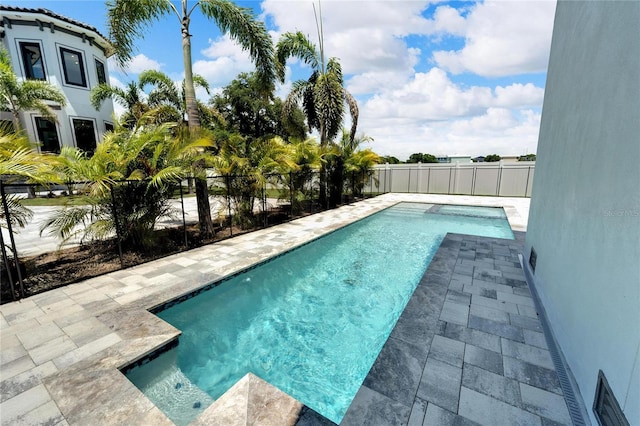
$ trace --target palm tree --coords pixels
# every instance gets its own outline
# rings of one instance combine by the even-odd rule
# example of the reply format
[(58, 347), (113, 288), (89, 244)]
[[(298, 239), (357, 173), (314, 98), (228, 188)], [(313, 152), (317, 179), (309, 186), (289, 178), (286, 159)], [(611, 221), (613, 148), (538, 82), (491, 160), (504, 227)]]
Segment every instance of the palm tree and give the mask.
[[(301, 105), (305, 115), (310, 130), (316, 129), (319, 133), (321, 147), (326, 148), (331, 140), (336, 137), (343, 123), (344, 111), (344, 102), (348, 105), (352, 123), (350, 135), (351, 140), (355, 137), (359, 113), (357, 103), (353, 97), (343, 86), (343, 79), (342, 70), (339, 62), (335, 57), (325, 61), (322, 32), (322, 25), (320, 19), (319, 32), (320, 50), (301, 32), (292, 33), (288, 32), (282, 35), (276, 47), (276, 56), (278, 63), (278, 77), (284, 82), (284, 72), (287, 59), (291, 57), (298, 58), (311, 67), (313, 71), (310, 77), (306, 80), (298, 80), (293, 83), (292, 90), (285, 100), (284, 109), (286, 114), (296, 106)], [(326, 166), (321, 170), (320, 201), (323, 206), (326, 201)]]
[[(153, 89), (149, 92), (148, 99), (149, 106), (157, 110), (157, 115), (164, 114), (178, 118), (180, 118), (167, 121), (182, 121), (187, 113), (185, 89), (186, 84), (184, 80), (179, 88), (164, 72), (153, 70), (145, 70), (139, 76), (139, 87), (144, 90), (147, 85), (153, 86)], [(193, 77), (194, 86), (199, 87), (205, 90), (207, 94), (210, 94), (210, 86), (207, 80), (200, 75), (194, 74)], [(208, 109), (202, 102), (196, 100), (199, 115), (202, 122), (202, 116), (206, 114)]]
[(237, 133), (232, 133), (226, 135), (212, 164), (218, 172), (228, 177), (226, 183), (228, 192), (233, 200), (236, 213), (234, 220), (241, 228), (245, 229), (254, 225), (253, 209), (256, 198), (260, 196), (265, 184), (270, 178), (286, 174), (290, 171), (298, 169), (291, 154), (290, 146), (279, 137), (251, 139)]
[[(135, 39), (143, 36), (144, 29), (152, 22), (165, 15), (174, 14), (178, 19), (182, 36), (182, 49), (185, 74), (185, 86), (184, 90), (189, 129), (193, 132), (200, 127), (200, 118), (197, 106), (192, 66), (190, 22), (192, 13), (198, 8), (203, 15), (215, 22), (222, 32), (226, 32), (250, 54), (264, 87), (271, 87), (276, 77), (275, 65), (273, 59), (273, 42), (263, 22), (255, 20), (252, 11), (246, 8), (242, 8), (227, 0), (199, 0), (190, 9), (186, 0), (181, 0), (180, 10), (169, 0), (109, 0), (107, 4), (109, 33), (115, 52), (116, 60), (123, 66), (131, 59)], [(211, 218), (206, 179), (196, 179), (196, 191), (199, 220), (202, 232), (206, 235), (213, 235), (214, 227)]]
[(125, 89), (102, 83), (91, 90), (90, 97), (90, 101), (92, 105), (96, 110), (100, 109), (102, 103), (107, 99), (111, 99), (118, 104), (127, 109), (120, 120), (127, 128), (133, 128), (138, 120), (149, 111), (149, 106), (144, 100), (144, 94), (140, 88), (140, 84), (132, 81), (127, 84)]
[(351, 187), (354, 196), (361, 196), (366, 180), (372, 176), (373, 172), (372, 166), (381, 162), (381, 158), (374, 152), (370, 148), (362, 149), (361, 145), (365, 143), (372, 142), (373, 138), (364, 134), (361, 134), (351, 139), (348, 129), (343, 128), (341, 138), (337, 147), (343, 159), (343, 163), (346, 187)]
[(9, 111), (13, 114), (14, 131), (18, 132), (21, 128), (19, 117), (19, 112), (23, 110), (36, 110), (44, 117), (56, 122), (56, 116), (52, 109), (43, 101), (52, 101), (57, 103), (61, 106), (66, 106), (66, 99), (63, 93), (57, 88), (46, 81), (34, 80), (19, 81), (17, 76), (13, 70), (9, 53), (4, 47), (0, 47), (0, 110)]
[[(204, 148), (211, 147), (211, 140), (203, 138), (195, 140), (176, 136), (176, 123), (166, 123), (158, 126), (152, 125), (136, 126), (133, 130), (121, 127), (106, 135), (90, 158), (71, 147), (60, 154), (65, 157), (62, 172), (71, 174), (73, 178), (92, 182), (88, 187), (87, 205), (67, 207), (48, 218), (41, 228), (61, 238), (63, 243), (73, 236), (81, 237), (81, 241), (88, 239), (102, 239), (112, 236), (116, 230), (116, 214), (118, 218), (120, 234), (125, 242), (136, 248), (147, 249), (153, 241), (153, 230), (158, 218), (172, 212), (168, 200), (171, 186), (177, 184), (192, 172), (190, 166), (204, 154)], [(122, 185), (121, 180), (130, 181)]]
[(185, 96), (189, 127), (192, 131), (199, 126), (199, 117), (195, 94), (194, 78), (192, 68), (190, 21), (192, 13), (197, 9), (208, 18), (213, 20), (223, 32), (228, 32), (233, 39), (249, 52), (251, 58), (255, 63), (259, 74), (266, 87), (276, 79), (273, 57), (273, 47), (271, 38), (263, 22), (255, 20), (252, 11), (247, 8), (242, 8), (227, 0), (198, 0), (190, 9), (186, 0), (181, 0), (180, 11), (170, 0), (109, 0), (107, 4), (109, 33), (114, 48), (117, 61), (123, 66), (131, 59), (135, 39), (143, 36), (143, 30), (152, 22), (167, 14), (174, 14), (178, 19), (182, 36), (183, 59), (185, 71)]
[(293, 140), (289, 145), (291, 153), (292, 159), (296, 165), (295, 172), (291, 174), (291, 179), (288, 186), (293, 203), (292, 208), (293, 212), (298, 212), (302, 209), (301, 200), (305, 198), (312, 202), (314, 190), (312, 186), (313, 180), (313, 176), (322, 166), (322, 158), (320, 146), (315, 139), (310, 138), (305, 140)]
[[(22, 181), (26, 179), (27, 183), (39, 183), (46, 184), (59, 181), (53, 169), (55, 158), (52, 154), (39, 154), (36, 149), (22, 133), (17, 133), (5, 126), (0, 126), (0, 174), (3, 182)], [(24, 227), (33, 216), (33, 212), (21, 204), (21, 199), (15, 194), (4, 194), (4, 202), (7, 208), (0, 208), (0, 227), (6, 227), (13, 231), (16, 227)], [(17, 263), (17, 254), (13, 249), (13, 245), (6, 245), (0, 232), (0, 250), (7, 261), (6, 252), (7, 248), (12, 251), (13, 261)], [(3, 263), (0, 267), (2, 269), (10, 266)], [(9, 218), (6, 217), (7, 209)], [(17, 271), (20, 278), (20, 270)]]

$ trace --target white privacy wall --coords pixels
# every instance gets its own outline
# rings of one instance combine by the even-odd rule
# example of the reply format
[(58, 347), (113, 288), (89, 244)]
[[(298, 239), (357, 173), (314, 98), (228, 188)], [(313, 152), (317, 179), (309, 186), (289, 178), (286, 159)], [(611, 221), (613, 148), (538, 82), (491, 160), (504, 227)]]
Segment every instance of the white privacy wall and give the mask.
[(525, 254), (527, 260), (532, 245), (538, 254), (534, 282), (548, 316), (550, 324), (579, 387), (593, 424), (597, 424), (591, 408), (599, 369), (603, 371), (628, 421), (633, 425), (640, 425), (640, 94), (640, 2), (586, 2), (558, 1), (538, 146), (535, 181), (533, 187)]
[(451, 163), (439, 164), (435, 163), (415, 164), (388, 164), (374, 166), (371, 178), (365, 182), (364, 192), (373, 192), (420, 193), (519, 197), (530, 197), (535, 169), (535, 162), (525, 162), (507, 163), (498, 162), (494, 163)]

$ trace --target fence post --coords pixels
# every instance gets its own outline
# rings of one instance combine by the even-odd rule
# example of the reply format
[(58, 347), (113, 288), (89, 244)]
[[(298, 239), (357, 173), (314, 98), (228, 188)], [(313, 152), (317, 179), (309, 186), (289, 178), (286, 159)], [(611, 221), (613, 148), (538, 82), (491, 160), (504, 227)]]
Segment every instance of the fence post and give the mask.
[(5, 193), (4, 186), (4, 182), (0, 180), (0, 192), (5, 213), (5, 218), (7, 223), (7, 227), (9, 235), (11, 246), (13, 252), (14, 260), (16, 267), (18, 279), (20, 286), (20, 297), (24, 299), (25, 295), (24, 293), (23, 278), (21, 272), (19, 258), (12, 229), (11, 220)]
[(502, 171), (503, 165), (503, 160), (500, 160), (498, 166), (497, 186), (496, 189), (496, 196), (500, 196), (501, 182)]
[(293, 219), (293, 195), (294, 197), (293, 190), (293, 186), (292, 173), (290, 170), (289, 175), (289, 183), (290, 201), (290, 205), (289, 220)]
[(121, 236), (119, 223), (116, 206), (115, 199), (114, 189), (112, 183), (109, 183), (110, 188), (112, 203), (112, 208), (113, 214), (116, 230), (118, 246), (121, 268), (124, 268), (123, 256), (121, 240)]
[(232, 218), (231, 211), (230, 189), (230, 177), (229, 175), (225, 175), (226, 186), (227, 192), (226, 196), (227, 198), (228, 212), (229, 220), (229, 224), (230, 236), (233, 236)]
[[(9, 282), (12, 300), (16, 301), (15, 292), (13, 278), (11, 273), (9, 261), (4, 241), (4, 238), (0, 228), (0, 246), (2, 254), (3, 261), (5, 265)], [(4, 199), (5, 195), (4, 192), (4, 188), (2, 188), (1, 194), (3, 205), (4, 203)], [(4, 185), (2, 181), (0, 181), (0, 185)], [(8, 222), (9, 218), (6, 217)]]
[(267, 210), (266, 189), (266, 181), (265, 181), (262, 186), (262, 197), (261, 203), (262, 201), (263, 222), (263, 226), (265, 229), (268, 225), (268, 219), (267, 221), (268, 214)]
[(529, 182), (530, 178), (531, 166), (528, 166), (528, 170), (527, 177), (524, 194), (524, 197), (527, 197)]
[(313, 170), (311, 170), (310, 173), (309, 186), (310, 184), (310, 194), (309, 192), (310, 198), (310, 204), (309, 208), (310, 214), (313, 214), (314, 212), (313, 193)]
[(182, 179), (179, 183), (180, 191), (181, 202), (182, 212), (183, 225), (184, 233), (184, 242), (186, 248), (188, 245), (188, 239), (186, 225), (185, 212), (183, 195), (182, 184)]

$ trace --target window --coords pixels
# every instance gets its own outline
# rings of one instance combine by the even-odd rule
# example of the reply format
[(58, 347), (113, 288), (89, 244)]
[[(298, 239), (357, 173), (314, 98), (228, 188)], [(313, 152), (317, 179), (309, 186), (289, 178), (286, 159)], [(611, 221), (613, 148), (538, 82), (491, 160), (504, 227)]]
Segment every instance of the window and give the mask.
[(46, 79), (44, 65), (39, 43), (31, 42), (20, 42), (19, 45), (25, 73), (26, 79), (44, 80)]
[(61, 47), (60, 51), (65, 81), (68, 84), (77, 86), (86, 87), (86, 80), (84, 66), (81, 52), (74, 51)]
[(101, 84), (106, 84), (106, 73), (104, 64), (100, 61), (96, 59), (95, 62), (97, 77), (98, 83)]
[(609, 384), (602, 370), (600, 370), (598, 374), (598, 378), (593, 408), (597, 420), (600, 426), (630, 426), (622, 411), (617, 400), (613, 394)]
[(77, 147), (82, 150), (90, 154), (94, 153), (96, 146), (96, 141), (94, 128), (94, 124), (92, 120), (82, 119), (76, 119), (72, 119), (74, 131), (76, 142)]
[(35, 117), (36, 129), (39, 140), (41, 144), (41, 152), (47, 152), (60, 153), (60, 145), (57, 131), (55, 123), (48, 119), (40, 117)]
[(113, 132), (114, 128), (114, 125), (112, 123), (106, 122), (105, 123), (105, 131), (108, 132)]

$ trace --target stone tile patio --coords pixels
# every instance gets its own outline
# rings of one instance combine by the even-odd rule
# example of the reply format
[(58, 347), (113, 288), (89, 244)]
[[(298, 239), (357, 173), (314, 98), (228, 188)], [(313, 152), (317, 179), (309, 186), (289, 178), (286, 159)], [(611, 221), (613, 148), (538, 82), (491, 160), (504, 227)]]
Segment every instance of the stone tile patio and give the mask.
[[(178, 336), (179, 331), (147, 311), (154, 307), (401, 201), (453, 204), (504, 206), (513, 230), (526, 230), (529, 199), (519, 199), (415, 194), (386, 194), (379, 197), (110, 274), (0, 306), (0, 419), (3, 424), (168, 424), (172, 423), (117, 370), (155, 350)], [(524, 424), (569, 423), (568, 417), (533, 304), (517, 260), (518, 242), (448, 235), (346, 415), (343, 424), (396, 424), (501, 423), (500, 419), (517, 419)], [(331, 424), (303, 406), (298, 424)]]
[(516, 241), (451, 234), (445, 238), (341, 423), (345, 425), (470, 425), (474, 424), (495, 425), (511, 424), (526, 425), (551, 425), (572, 423), (538, 317), (523, 274), (520, 268), (518, 254), (521, 250), (522, 233), (516, 233)]

